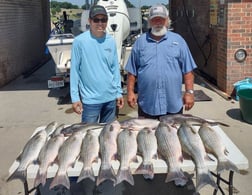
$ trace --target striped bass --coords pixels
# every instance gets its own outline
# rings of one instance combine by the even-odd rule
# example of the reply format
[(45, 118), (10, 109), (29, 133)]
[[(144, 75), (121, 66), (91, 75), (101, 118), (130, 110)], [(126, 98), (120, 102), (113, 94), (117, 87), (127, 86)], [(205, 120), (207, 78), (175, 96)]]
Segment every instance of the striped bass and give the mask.
[(54, 163), (56, 158), (58, 154), (59, 149), (63, 143), (65, 139), (64, 135), (59, 132), (64, 128), (64, 124), (63, 124), (56, 128), (56, 129), (51, 136), (52, 137), (48, 140), (47, 141), (41, 150), (39, 154), (38, 160), (39, 168), (36, 177), (34, 181), (34, 187), (36, 187), (40, 184), (45, 185), (47, 176), (47, 171), (48, 167)]
[(235, 164), (228, 160), (227, 156), (228, 152), (225, 146), (222, 141), (221, 137), (220, 136), (216, 130), (211, 127), (208, 123), (203, 123), (201, 127), (199, 129), (199, 134), (203, 142), (207, 152), (211, 153), (212, 154), (216, 157), (218, 161), (217, 168), (217, 173), (220, 173), (225, 170), (230, 170), (235, 171), (239, 173), (239, 171)]
[(58, 169), (56, 174), (49, 187), (51, 189), (56, 186), (60, 185), (60, 184), (64, 186), (68, 189), (70, 189), (70, 182), (67, 173), (67, 169), (71, 166), (73, 167), (76, 161), (79, 156), (80, 151), (83, 138), (85, 134), (85, 133), (81, 131), (78, 131), (73, 133), (70, 137), (68, 137), (60, 148), (59, 151), (57, 158), (58, 164)]
[(138, 152), (142, 157), (142, 162), (135, 172), (137, 174), (143, 174), (144, 178), (149, 179), (153, 179), (154, 177), (154, 171), (152, 159), (157, 159), (157, 140), (155, 135), (155, 131), (146, 127), (139, 131), (139, 132), (137, 136)]
[(167, 176), (165, 182), (167, 182), (174, 181), (176, 185), (184, 186), (187, 183), (188, 179), (184, 174), (181, 168), (181, 165), (183, 161), (182, 150), (180, 142), (177, 133), (177, 129), (173, 127), (172, 126), (162, 122), (160, 122), (155, 134), (157, 138), (158, 144), (158, 152), (163, 159), (166, 163), (168, 168), (168, 171)]
[(216, 189), (218, 188), (218, 187), (213, 179), (207, 166), (206, 165), (205, 160), (209, 158), (206, 153), (204, 146), (200, 137), (198, 133), (191, 125), (186, 122), (183, 122), (180, 126), (178, 130), (178, 134), (179, 138), (182, 148), (183, 151), (191, 156), (196, 168), (196, 192), (200, 192), (198, 191), (203, 187), (208, 184), (212, 186)]
[(98, 162), (99, 154), (99, 140), (98, 136), (99, 136), (98, 132), (97, 132), (93, 130), (88, 130), (83, 140), (81, 148), (80, 157), (79, 162), (80, 160), (83, 164), (83, 167), (77, 181), (77, 183), (86, 178), (90, 178), (91, 180), (95, 181), (95, 178), (94, 173), (92, 167), (92, 163), (94, 162)]
[(116, 179), (113, 167), (112, 166), (112, 160), (116, 160), (117, 146), (117, 137), (119, 133), (121, 128), (120, 123), (116, 120), (112, 122), (105, 125), (101, 131), (99, 138), (100, 150), (101, 164), (96, 182), (97, 187), (100, 183), (101, 183), (106, 180), (110, 180), (115, 183)]
[(201, 124), (207, 122), (211, 125), (220, 125), (224, 126), (229, 127), (229, 125), (221, 122), (210, 121), (197, 116), (194, 116), (190, 114), (171, 114), (173, 115), (168, 115), (162, 116), (160, 117), (160, 121), (162, 121), (173, 125), (176, 124), (180, 124), (186, 122), (195, 122)]
[(133, 131), (128, 129), (123, 129), (119, 134), (117, 139), (118, 153), (119, 158), (120, 162), (120, 166), (116, 177), (116, 185), (122, 182), (122, 181), (126, 181), (132, 185), (134, 185), (134, 181), (133, 177), (131, 173), (130, 167), (130, 163), (134, 161), (135, 162), (137, 162), (137, 147), (136, 132)]

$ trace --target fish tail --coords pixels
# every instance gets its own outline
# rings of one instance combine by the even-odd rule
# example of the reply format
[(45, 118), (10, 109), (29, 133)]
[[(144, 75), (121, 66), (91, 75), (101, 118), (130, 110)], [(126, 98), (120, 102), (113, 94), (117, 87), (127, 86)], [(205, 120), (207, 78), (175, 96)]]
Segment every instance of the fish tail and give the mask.
[(8, 182), (15, 179), (19, 179), (24, 183), (26, 179), (27, 175), (26, 169), (22, 170), (16, 169), (18, 170), (16, 170), (8, 177), (6, 181)]
[(226, 127), (230, 127), (231, 126), (227, 124), (222, 122), (219, 122), (219, 124)]
[(174, 181), (176, 186), (183, 186), (188, 182), (188, 178), (186, 177), (181, 169), (174, 171), (169, 171), (167, 174), (165, 182), (167, 183), (173, 181)]
[(236, 165), (229, 160), (228, 159), (224, 161), (219, 161), (217, 167), (217, 173), (219, 173), (225, 170), (231, 170), (236, 172), (239, 173), (239, 170)]
[(152, 163), (148, 164), (145, 164), (145, 166), (142, 162), (139, 167), (136, 169), (135, 173), (138, 174), (143, 174), (145, 179), (153, 179), (154, 177), (154, 170), (153, 165)]
[(34, 187), (36, 187), (41, 184), (44, 186), (46, 182), (47, 174), (47, 172), (41, 172), (39, 169), (36, 176), (36, 177), (34, 181)]
[(129, 168), (127, 169), (119, 170), (117, 176), (116, 185), (122, 182), (122, 181), (126, 181), (133, 186), (134, 184), (134, 179), (131, 173)]
[(68, 177), (67, 174), (60, 174), (58, 172), (52, 181), (49, 188), (50, 189), (54, 188), (55, 186), (62, 185), (66, 187), (68, 189), (70, 189), (70, 182)]
[(113, 168), (111, 167), (107, 169), (100, 169), (96, 182), (96, 186), (97, 186), (101, 183), (106, 180), (110, 180), (114, 182), (115, 184), (116, 180), (116, 179)]
[(95, 178), (93, 170), (90, 166), (89, 168), (84, 168), (86, 169), (83, 168), (78, 178), (77, 183), (78, 183), (84, 179), (87, 178), (89, 178), (93, 181), (95, 181)]
[(200, 189), (206, 185), (208, 185), (208, 184), (212, 186), (216, 189), (218, 189), (218, 187), (214, 180), (213, 180), (212, 176), (208, 170), (206, 171), (205, 171), (199, 174), (197, 174), (196, 179), (196, 192), (199, 192)]

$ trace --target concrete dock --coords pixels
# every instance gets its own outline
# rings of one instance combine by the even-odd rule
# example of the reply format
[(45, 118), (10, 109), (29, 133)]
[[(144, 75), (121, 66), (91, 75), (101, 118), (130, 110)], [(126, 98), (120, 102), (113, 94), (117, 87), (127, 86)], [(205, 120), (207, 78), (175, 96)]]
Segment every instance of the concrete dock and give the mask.
[[(25, 78), (21, 76), (0, 89), (0, 129), (1, 135), (0, 140), (0, 195), (24, 195), (23, 185), (18, 179), (7, 183), (5, 181), (9, 174), (8, 170), (33, 132), (37, 127), (46, 125), (53, 121), (60, 123), (69, 124), (80, 122), (80, 117), (72, 111), (71, 105), (69, 101), (68, 88), (49, 90), (47, 87), (47, 79), (54, 74), (54, 66), (52, 61), (50, 61), (29, 76)], [(195, 88), (201, 90), (210, 97), (212, 98), (212, 101), (202, 101), (196, 102), (192, 110), (185, 112), (204, 118), (222, 122), (230, 125), (230, 127), (221, 127), (223, 130), (247, 158), (250, 163), (252, 160), (252, 125), (243, 121), (240, 113), (239, 102), (234, 100), (227, 100), (208, 87), (204, 81), (196, 79)], [(173, 184), (160, 185), (160, 183), (164, 184), (164, 176), (160, 175), (151, 183), (152, 189), (143, 187), (140, 185), (149, 185), (137, 180), (136, 185), (123, 193), (124, 195), (137, 194), (155, 195), (172, 194), (189, 195), (188, 191), (181, 190), (177, 194), (171, 186)], [(234, 173), (234, 194), (246, 195), (250, 195), (252, 191), (252, 181), (251, 168), (240, 172), (242, 174)], [(119, 113), (119, 120), (125, 118), (133, 117), (137, 116), (136, 110), (133, 110), (126, 105)], [(210, 186), (205, 186), (199, 193), (203, 195), (213, 194), (213, 188)], [(224, 192), (228, 195), (227, 186), (223, 185)], [(158, 189), (164, 189), (158, 191), (154, 189), (156, 185)], [(29, 184), (33, 185), (32, 179)], [(228, 175), (226, 172), (224, 175)]]

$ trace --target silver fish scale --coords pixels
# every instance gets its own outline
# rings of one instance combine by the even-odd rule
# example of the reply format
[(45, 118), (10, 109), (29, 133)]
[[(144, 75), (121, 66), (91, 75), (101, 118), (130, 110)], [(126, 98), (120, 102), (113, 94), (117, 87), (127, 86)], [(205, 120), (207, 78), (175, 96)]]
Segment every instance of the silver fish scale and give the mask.
[(58, 123), (55, 121), (54, 121), (50, 123), (45, 127), (45, 130), (47, 134), (47, 136), (48, 136), (54, 132)]
[(137, 152), (137, 145), (136, 134), (127, 129), (124, 129), (124, 130), (120, 132), (117, 139), (118, 145), (118, 151), (120, 158), (120, 163), (121, 161), (120, 167), (123, 168), (129, 167), (129, 164), (133, 157), (136, 156)]
[(26, 169), (28, 166), (30, 164), (38, 158), (39, 153), (46, 141), (47, 135), (46, 131), (42, 130), (37, 133), (29, 140), (25, 146), (23, 151), (20, 157), (20, 163), (19, 168), (21, 168)]
[(204, 144), (208, 151), (215, 152), (215, 156), (216, 155), (220, 157), (222, 156), (221, 154), (225, 155), (224, 154), (226, 150), (223, 143), (222, 142), (221, 138), (218, 135), (216, 131), (208, 126), (207, 127), (207, 123), (205, 123), (200, 127), (199, 132), (199, 134), (201, 138), (202, 139)]
[(199, 135), (196, 131), (196, 130), (191, 128), (194, 128), (190, 125), (185, 126), (183, 122), (178, 131), (179, 138), (183, 149), (183, 150), (197, 159), (194, 160), (198, 160), (200, 157), (200, 162), (203, 161), (204, 161), (205, 149), (202, 141)]
[(135, 130), (140, 130), (146, 127), (148, 127), (150, 129), (156, 129), (159, 123), (159, 121), (154, 119), (142, 118), (131, 118), (133, 119), (128, 119), (124, 121), (120, 122), (120, 123), (122, 127), (123, 128), (127, 128)]
[(145, 162), (150, 162), (153, 157), (157, 152), (157, 140), (154, 131), (149, 129), (150, 128), (144, 128), (138, 133), (137, 137), (138, 149), (141, 154), (142, 154), (143, 158), (143, 164), (147, 163)]
[(58, 154), (59, 149), (62, 144), (63, 144), (65, 139), (63, 134), (59, 134), (59, 135), (52, 137), (47, 141), (41, 150), (39, 154), (38, 160), (39, 162), (39, 169), (36, 176), (34, 183), (34, 187), (38, 186), (41, 182), (43, 184), (41, 185), (45, 185), (47, 174), (47, 170), (50, 165), (54, 162)]
[(170, 167), (176, 165), (176, 167), (181, 160), (182, 162), (182, 153), (181, 144), (180, 142), (176, 131), (178, 131), (176, 129), (166, 124), (164, 124), (161, 122), (157, 130), (156, 129), (156, 134), (158, 142), (158, 150), (165, 159), (169, 165)]
[[(102, 162), (101, 166), (107, 166), (111, 167), (111, 157), (116, 154), (117, 146), (116, 139), (119, 132), (111, 126), (105, 126), (104, 129), (103, 128), (99, 137), (101, 158)], [(111, 129), (112, 127), (112, 131)]]
[(99, 136), (100, 149), (100, 153), (101, 163), (98, 176), (96, 182), (97, 187), (100, 183), (101, 183), (106, 180), (110, 180), (115, 183), (116, 181), (115, 174), (112, 165), (112, 159), (116, 157), (115, 156), (117, 151), (117, 137), (121, 127), (119, 122), (118, 121), (114, 121), (110, 123), (105, 125), (101, 132)]
[(70, 165), (75, 162), (76, 159), (79, 154), (81, 146), (83, 135), (84, 137), (84, 133), (80, 132), (77, 132), (72, 135), (64, 142), (59, 151), (58, 157), (59, 165), (59, 169), (61, 168), (65, 169)]
[(191, 155), (196, 167), (196, 192), (200, 192), (198, 191), (204, 186), (208, 184), (212, 185), (213, 187), (217, 189), (218, 188), (210, 173), (208, 168), (205, 163), (205, 159), (207, 156), (203, 143), (198, 133), (192, 126), (187, 123), (182, 123), (178, 130), (178, 133), (181, 144), (184, 151)]
[(84, 164), (84, 166), (91, 166), (93, 160), (97, 157), (98, 157), (99, 151), (99, 142), (98, 135), (95, 134), (97, 133), (90, 131), (88, 131), (83, 140), (82, 147), (81, 146), (80, 161), (82, 161)]
[(199, 130), (199, 134), (208, 152), (212, 154), (216, 157), (218, 162), (217, 167), (217, 172), (219, 173), (225, 170), (231, 170), (235, 171), (239, 173), (239, 170), (236, 165), (227, 158), (228, 151), (227, 150), (220, 136), (216, 130), (210, 127), (208, 123), (203, 123)]

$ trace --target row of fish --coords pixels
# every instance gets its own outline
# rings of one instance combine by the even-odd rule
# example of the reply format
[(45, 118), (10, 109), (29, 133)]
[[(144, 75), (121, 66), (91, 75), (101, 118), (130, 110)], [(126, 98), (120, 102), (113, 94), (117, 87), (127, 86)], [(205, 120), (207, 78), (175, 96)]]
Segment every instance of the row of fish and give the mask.
[[(217, 187), (206, 165), (206, 159), (209, 158), (206, 151), (213, 154), (218, 160), (217, 172), (219, 173), (225, 170), (231, 170), (239, 172), (237, 167), (226, 158), (227, 151), (219, 135), (210, 125), (224, 125), (226, 124), (209, 121), (190, 115), (174, 115), (173, 118), (170, 116), (164, 117), (159, 120), (147, 119), (131, 119), (120, 122), (116, 121), (108, 124), (86, 124), (80, 123), (69, 126), (61, 125), (56, 128), (57, 123), (53, 122), (30, 138), (17, 160), (19, 162), (19, 166), (7, 180), (17, 179), (26, 180), (26, 172), (29, 165), (37, 161), (39, 167), (37, 175), (34, 182), (35, 187), (40, 184), (45, 185), (47, 176), (47, 170), (50, 165), (57, 162), (58, 168), (57, 172), (50, 185), (51, 189), (60, 184), (69, 189), (70, 185), (69, 179), (67, 173), (68, 168), (74, 165), (77, 160), (83, 163), (83, 167), (79, 175), (77, 182), (89, 178), (99, 184), (106, 180), (112, 180), (115, 186), (124, 180), (134, 186), (134, 180), (130, 168), (130, 162), (137, 162), (137, 155), (142, 156), (142, 162), (135, 172), (137, 174), (141, 174), (148, 179), (154, 179), (153, 159), (162, 158), (166, 163), (168, 168), (167, 175), (165, 182), (169, 182), (173, 181), (177, 185), (185, 186), (189, 178), (185, 175), (181, 168), (183, 161), (183, 156), (182, 151), (190, 155), (195, 164), (196, 172), (196, 189), (197, 193), (203, 186), (209, 184), (216, 188)], [(100, 168), (96, 181), (92, 166), (93, 162), (98, 162), (99, 157), (101, 160)], [(118, 171), (116, 175), (112, 165), (113, 160), (119, 160), (120, 164)], [(201, 127), (197, 130), (187, 121), (200, 123)], [(66, 140), (65, 135), (69, 135)], [(176, 127), (174, 124), (180, 124)]]

